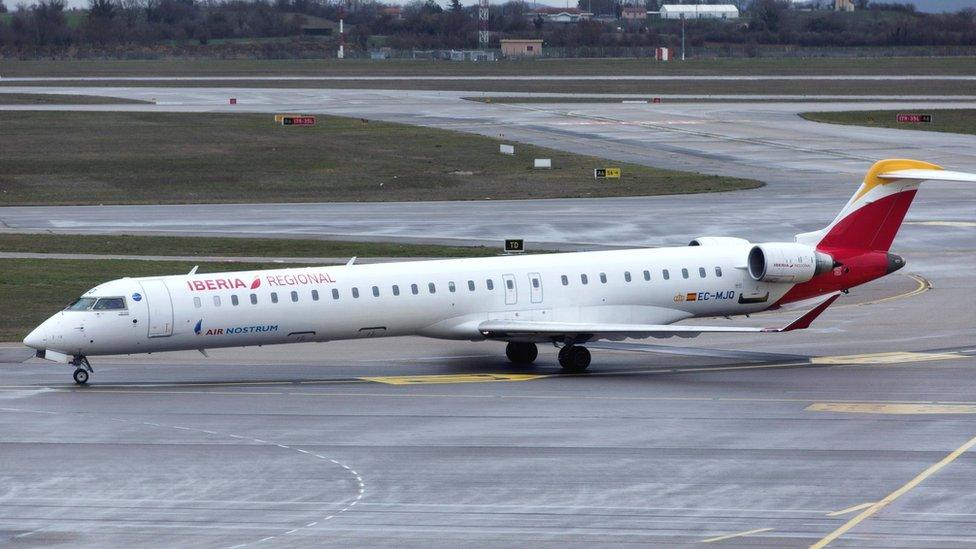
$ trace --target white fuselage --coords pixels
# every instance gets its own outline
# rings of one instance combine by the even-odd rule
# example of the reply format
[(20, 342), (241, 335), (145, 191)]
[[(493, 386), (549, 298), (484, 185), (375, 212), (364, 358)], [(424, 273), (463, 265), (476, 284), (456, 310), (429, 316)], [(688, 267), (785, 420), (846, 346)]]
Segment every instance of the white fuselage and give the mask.
[(87, 292), (83, 298), (124, 297), (124, 309), (65, 310), (53, 316), (28, 336), (31, 345), (72, 356), (133, 353), (408, 335), (474, 340), (484, 339), (477, 326), (488, 320), (527, 320), (561, 322), (601, 322), (666, 325), (690, 317), (746, 314), (766, 309), (784, 295), (793, 284), (756, 282), (744, 268), (749, 245), (743, 241), (741, 245), (707, 246), (535, 255), (272, 270), (121, 279), (103, 284)]

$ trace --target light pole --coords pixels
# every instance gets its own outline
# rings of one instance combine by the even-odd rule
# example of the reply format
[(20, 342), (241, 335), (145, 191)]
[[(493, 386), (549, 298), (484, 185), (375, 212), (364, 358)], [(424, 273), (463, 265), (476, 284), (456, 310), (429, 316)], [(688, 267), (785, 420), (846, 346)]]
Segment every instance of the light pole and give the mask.
[(681, 58), (683, 62), (685, 59), (685, 15), (683, 12), (681, 15), (681, 32), (682, 30), (681, 39)]

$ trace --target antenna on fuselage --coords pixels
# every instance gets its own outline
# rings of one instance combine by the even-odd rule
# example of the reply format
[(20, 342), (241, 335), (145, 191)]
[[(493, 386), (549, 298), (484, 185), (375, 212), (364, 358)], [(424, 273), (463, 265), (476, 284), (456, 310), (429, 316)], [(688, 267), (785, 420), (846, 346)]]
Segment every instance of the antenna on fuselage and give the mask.
[(352, 266), (356, 260), (357, 258), (357, 256), (353, 256), (346, 264), (346, 266)]
[(192, 275), (193, 275), (197, 272), (199, 265), (195, 265), (189, 272), (187, 276)]

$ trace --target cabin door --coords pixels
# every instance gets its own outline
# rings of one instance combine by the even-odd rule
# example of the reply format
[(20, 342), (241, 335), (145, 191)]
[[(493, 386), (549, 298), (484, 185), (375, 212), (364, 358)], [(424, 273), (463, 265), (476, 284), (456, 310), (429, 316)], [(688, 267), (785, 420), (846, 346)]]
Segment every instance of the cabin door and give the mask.
[(143, 295), (147, 305), (148, 315), (148, 338), (172, 336), (174, 312), (170, 293), (165, 283), (162, 279), (141, 280), (140, 285), (143, 290)]

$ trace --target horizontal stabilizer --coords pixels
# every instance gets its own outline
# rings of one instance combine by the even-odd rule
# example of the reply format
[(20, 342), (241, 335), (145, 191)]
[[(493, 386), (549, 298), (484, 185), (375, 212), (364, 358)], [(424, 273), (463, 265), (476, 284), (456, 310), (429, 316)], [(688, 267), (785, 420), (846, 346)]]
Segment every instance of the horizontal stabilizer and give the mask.
[(976, 174), (963, 172), (942, 170), (926, 169), (906, 169), (881, 173), (877, 176), (882, 179), (889, 179), (893, 180), (902, 179), (924, 181), (935, 181), (976, 182)]

